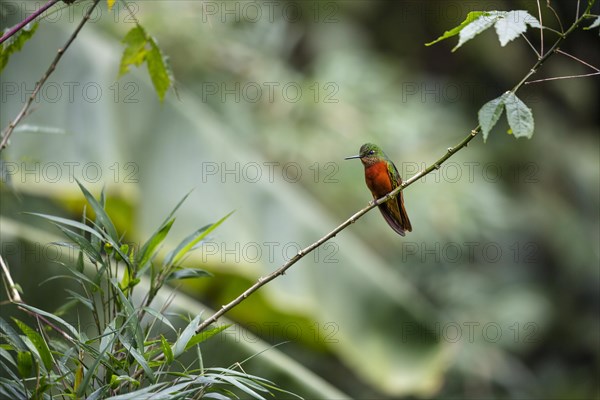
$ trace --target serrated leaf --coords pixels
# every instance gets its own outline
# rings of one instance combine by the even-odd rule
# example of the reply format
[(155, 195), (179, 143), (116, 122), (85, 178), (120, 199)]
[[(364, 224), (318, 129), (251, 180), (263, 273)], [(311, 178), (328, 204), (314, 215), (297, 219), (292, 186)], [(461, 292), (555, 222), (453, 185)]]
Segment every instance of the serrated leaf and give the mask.
[(233, 212), (231, 212), (212, 225), (207, 225), (199, 229), (187, 237), (172, 251), (168, 254), (163, 264), (163, 265), (168, 266), (177, 265), (186, 254), (200, 241), (227, 219)]
[(147, 37), (146, 33), (140, 25), (137, 25), (128, 32), (122, 41), (126, 46), (121, 59), (118, 78), (122, 76), (128, 72), (131, 65), (140, 66), (145, 61)]
[(171, 78), (169, 72), (168, 63), (167, 59), (163, 55), (155, 40), (151, 37), (149, 41), (150, 45), (150, 50), (146, 55), (149, 74), (155, 89), (161, 101), (163, 101), (167, 91), (171, 85)]
[(490, 11), (483, 14), (462, 29), (459, 34), (459, 42), (452, 50), (453, 53), (455, 51), (465, 43), (473, 38), (477, 35), (491, 27), (505, 12), (495, 11)]
[(500, 117), (504, 109), (504, 102), (508, 94), (506, 93), (488, 102), (481, 107), (478, 113), (478, 119), (482, 130), (482, 134), (484, 142), (487, 140), (489, 133), (495, 125)]
[(533, 27), (541, 27), (538, 20), (525, 10), (514, 10), (508, 12), (500, 18), (498, 20), (495, 24), (495, 29), (499, 39), (501, 46), (505, 46), (509, 42), (520, 36), (522, 34), (527, 30), (527, 24)]
[[(4, 69), (7, 64), (9, 59), (12, 54), (21, 50), (26, 41), (27, 41), (33, 36), (37, 29), (39, 25), (37, 22), (32, 24), (30, 23), (26, 25), (0, 45), (0, 72)], [(8, 32), (10, 29), (9, 27), (2, 32), (4, 33)]]
[[(585, 30), (589, 30), (598, 27), (600, 27), (600, 16), (598, 16), (593, 22), (590, 26), (582, 28)], [(599, 33), (600, 35), (600, 30)]]
[(155, 39), (148, 35), (139, 24), (128, 32), (122, 42), (126, 45), (120, 64), (119, 78), (128, 72), (131, 65), (139, 66), (146, 61), (151, 80), (160, 100), (163, 101), (166, 93), (173, 81), (171, 72), (167, 58), (162, 53)]
[(213, 275), (208, 272), (204, 270), (200, 269), (190, 268), (186, 268), (184, 269), (179, 269), (174, 271), (167, 276), (167, 281), (178, 279), (178, 280), (191, 279), (205, 277), (210, 277)]
[(52, 365), (53, 360), (47, 343), (43, 337), (37, 332), (21, 321), (13, 317), (13, 320), (21, 330), (29, 339), (37, 351), (37, 354), (39, 357), (47, 372), (51, 371)]
[(226, 325), (222, 325), (208, 330), (206, 330), (194, 335), (186, 345), (186, 350), (197, 344), (201, 343), (216, 335), (231, 326), (230, 324)]
[(485, 13), (481, 11), (473, 11), (468, 13), (466, 18), (461, 24), (454, 28), (450, 30), (443, 32), (445, 33), (433, 41), (425, 44), (425, 46), (430, 46), (436, 43), (454, 36), (459, 34), (461, 30), (472, 22), (479, 17)]
[(506, 112), (508, 123), (515, 137), (518, 138), (522, 137), (531, 138), (534, 131), (534, 119), (531, 111), (514, 93), (510, 92), (507, 96), (505, 103)]
[(174, 357), (177, 358), (186, 350), (188, 342), (190, 341), (195, 334), (195, 331), (199, 323), (201, 315), (197, 315), (186, 327), (176, 340), (172, 347)]

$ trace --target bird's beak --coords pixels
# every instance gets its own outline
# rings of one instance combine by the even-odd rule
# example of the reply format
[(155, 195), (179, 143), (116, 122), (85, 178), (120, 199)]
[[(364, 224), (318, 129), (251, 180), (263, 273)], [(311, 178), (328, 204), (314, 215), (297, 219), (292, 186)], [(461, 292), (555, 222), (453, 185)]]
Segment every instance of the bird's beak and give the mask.
[(353, 155), (355, 156), (350, 156), (343, 159), (346, 160), (360, 158), (362, 157), (359, 155)]

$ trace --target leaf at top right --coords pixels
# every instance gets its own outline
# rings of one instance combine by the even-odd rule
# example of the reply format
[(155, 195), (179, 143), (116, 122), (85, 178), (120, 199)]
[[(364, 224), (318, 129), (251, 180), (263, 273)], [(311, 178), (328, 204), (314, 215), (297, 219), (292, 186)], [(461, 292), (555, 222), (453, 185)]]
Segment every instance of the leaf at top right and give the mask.
[(522, 34), (527, 30), (527, 25), (528, 25), (534, 28), (541, 28), (539, 21), (525, 10), (514, 10), (508, 12), (496, 21), (494, 26), (502, 47)]

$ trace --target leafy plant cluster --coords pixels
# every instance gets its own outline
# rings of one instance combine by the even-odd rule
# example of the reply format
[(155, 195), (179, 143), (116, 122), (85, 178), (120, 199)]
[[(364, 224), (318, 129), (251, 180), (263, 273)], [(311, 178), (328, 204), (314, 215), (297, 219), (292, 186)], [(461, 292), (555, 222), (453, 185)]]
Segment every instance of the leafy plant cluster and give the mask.
[[(184, 267), (182, 263), (189, 252), (224, 221), (229, 215), (192, 233), (164, 257), (162, 262), (157, 262), (157, 255), (175, 220), (174, 214), (188, 196), (183, 198), (154, 233), (137, 252), (123, 242), (105, 209), (105, 195), (103, 190), (98, 200), (78, 181), (81, 190), (95, 214), (93, 221), (83, 215), (82, 222), (44, 214), (32, 214), (47, 219), (61, 230), (69, 241), (56, 244), (74, 249), (78, 255), (76, 265), (64, 265), (69, 275), (61, 277), (75, 281), (81, 290), (67, 290), (70, 300), (54, 314), (24, 303), (17, 303), (20, 308), (35, 317), (35, 326), (13, 317), (14, 328), (9, 322), (0, 318), (0, 331), (4, 342), (0, 346), (0, 397), (15, 399), (85, 398), (92, 399), (135, 399), (151, 396), (165, 399), (236, 398), (235, 392), (258, 399), (278, 388), (266, 379), (245, 373), (241, 368), (204, 367), (199, 345), (228, 327), (224, 325), (197, 332), (201, 316), (177, 315), (186, 325), (178, 330), (168, 316), (166, 304), (157, 309), (151, 302), (169, 280), (196, 278), (210, 275), (201, 269)], [(60, 316), (76, 305), (84, 312), (77, 324), (71, 323)], [(181, 357), (188, 351), (196, 351), (194, 361), (186, 365)], [(93, 335), (80, 327), (89, 317), (93, 322)], [(149, 285), (144, 283), (144, 275), (149, 276)]]

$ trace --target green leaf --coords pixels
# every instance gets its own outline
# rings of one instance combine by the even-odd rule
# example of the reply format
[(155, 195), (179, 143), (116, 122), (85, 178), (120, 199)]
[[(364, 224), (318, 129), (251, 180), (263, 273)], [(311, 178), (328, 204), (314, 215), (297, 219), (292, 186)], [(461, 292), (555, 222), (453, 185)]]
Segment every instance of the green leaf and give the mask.
[(150, 37), (149, 41), (150, 45), (150, 50), (146, 55), (148, 70), (150, 77), (160, 100), (163, 101), (166, 93), (172, 83), (171, 77), (169, 71), (168, 60), (163, 55), (160, 49), (154, 39)]
[(128, 72), (131, 65), (139, 66), (146, 61), (151, 80), (160, 100), (163, 101), (167, 91), (172, 84), (173, 80), (168, 60), (162, 53), (155, 39), (146, 33), (142, 26), (138, 25), (128, 32), (122, 42), (126, 45), (120, 64), (119, 78)]
[(118, 78), (129, 72), (130, 65), (140, 66), (145, 61), (147, 37), (146, 33), (140, 25), (137, 25), (129, 31), (121, 42), (127, 45), (124, 51), (120, 65)]
[(221, 375), (220, 378), (221, 379), (231, 384), (256, 399), (265, 400), (267, 400), (265, 398), (257, 393), (247, 386), (242, 383), (239, 378), (238, 378), (231, 376), (225, 375)]
[(487, 11), (489, 12), (476, 11), (470, 12), (465, 20), (458, 26), (446, 32), (437, 39), (432, 42), (426, 44), (428, 46), (456, 35), (459, 35), (459, 43), (451, 50), (454, 52), (465, 43), (489, 28), (494, 24), (501, 46), (504, 46), (526, 31), (527, 25), (541, 29), (542, 27), (539, 21), (525, 10), (514, 10), (509, 12), (503, 11)]
[(41, 315), (49, 319), (53, 320), (59, 324), (64, 328), (66, 328), (74, 338), (80, 340), (80, 336), (78, 331), (72, 325), (68, 323), (63, 319), (53, 314), (32, 306), (25, 304), (20, 304), (20, 306), (33, 312), (33, 313)]
[(171, 218), (158, 228), (158, 229), (145, 243), (138, 254), (138, 268), (142, 268), (147, 262), (151, 260), (157, 248), (164, 240), (168, 234), (176, 218)]
[(135, 338), (137, 348), (142, 349), (144, 348), (143, 330), (140, 324), (140, 321), (134, 305), (131, 300), (127, 298), (116, 282), (111, 280), (111, 283), (120, 299), (122, 304), (122, 310), (127, 318), (125, 322), (131, 336)]
[(167, 363), (169, 364), (173, 363), (174, 357), (171, 347), (165, 337), (161, 334), (161, 347), (166, 358)]
[(186, 268), (180, 269), (174, 271), (167, 276), (167, 281), (178, 279), (179, 280), (187, 279), (191, 279), (205, 277), (210, 277), (213, 275), (208, 272), (204, 270), (200, 269), (190, 268)]
[(150, 307), (144, 307), (143, 310), (157, 319), (166, 325), (174, 332), (176, 332), (176, 330), (169, 320), (166, 317), (156, 310)]
[[(99, 263), (103, 263), (102, 257), (98, 251), (86, 238), (81, 235), (61, 226), (61, 225), (56, 224), (57, 227), (71, 240), (76, 243), (83, 252), (94, 262)], [(83, 270), (80, 265), (77, 270)]]
[(180, 335), (175, 342), (172, 347), (174, 357), (177, 358), (187, 349), (187, 344), (192, 338), (195, 334), (195, 331), (200, 321), (200, 315), (197, 315), (186, 327)]
[(163, 264), (164, 265), (170, 267), (170, 266), (179, 264), (179, 262), (197, 243), (205, 237), (216, 228), (230, 216), (234, 212), (231, 212), (225, 216), (215, 223), (211, 225), (207, 225), (199, 229), (195, 232), (190, 235), (179, 244), (176, 249), (175, 249), (168, 254)]
[(33, 366), (34, 361), (31, 352), (27, 351), (21, 351), (17, 353), (17, 367), (19, 374), (22, 378), (27, 378), (30, 376)]
[(0, 328), (3, 333), (2, 338), (8, 342), (12, 346), (12, 350), (21, 351), (27, 351), (28, 347), (27, 346), (20, 336), (7, 321), (0, 317)]
[(522, 137), (531, 138), (534, 131), (534, 119), (531, 111), (514, 93), (510, 92), (504, 102), (505, 104), (508, 123), (515, 137), (518, 138)]
[(119, 334), (119, 337), (124, 347), (134, 358), (142, 368), (149, 379), (154, 383), (156, 380), (154, 373), (148, 362), (140, 351), (143, 351), (143, 345), (139, 351), (135, 348), (133, 344), (129, 343), (126, 338)]
[[(0, 72), (4, 69), (8, 62), (10, 56), (14, 53), (21, 50), (26, 41), (27, 41), (33, 36), (37, 29), (39, 25), (36, 21), (34, 24), (29, 23), (22, 28), (11, 37), (6, 40), (0, 47)], [(4, 33), (8, 32), (11, 28), (7, 28), (2, 32)]]
[(482, 133), (484, 142), (486, 141), (489, 133), (495, 125), (500, 117), (504, 109), (504, 103), (507, 97), (509, 92), (507, 92), (497, 98), (490, 101), (483, 105), (479, 110), (478, 115), (479, 123), (482, 129)]
[(520, 36), (522, 34), (527, 30), (527, 24), (533, 27), (541, 28), (539, 21), (525, 10), (512, 10), (501, 16), (495, 24), (495, 29), (499, 39), (501, 46), (505, 46), (509, 42)]
[(194, 335), (189, 341), (186, 346), (186, 350), (193, 346), (203, 342), (223, 331), (231, 326), (231, 324), (226, 325), (222, 325), (208, 330), (206, 330)]
[(458, 44), (452, 49), (452, 53), (455, 51), (465, 43), (473, 38), (477, 35), (491, 27), (495, 23), (496, 23), (502, 12), (494, 11), (489, 11), (491, 12), (486, 12), (481, 15), (471, 23), (466, 26), (460, 31)]
[(21, 330), (30, 340), (37, 351), (37, 353), (45, 368), (47, 372), (51, 371), (53, 360), (47, 343), (43, 337), (37, 332), (18, 319), (12, 318)]
[[(110, 218), (106, 212), (103, 207), (85, 187), (76, 179), (76, 181), (89, 204), (93, 207), (92, 208), (96, 215), (96, 220), (99, 226), (105, 228), (109, 237), (113, 239), (114, 242), (119, 243), (119, 238), (116, 229)], [(114, 247), (120, 247), (119, 245)], [(126, 259), (126, 256), (122, 257)]]
[(80, 229), (93, 235), (102, 241), (106, 241), (106, 238), (102, 236), (103, 235), (90, 227), (77, 221), (45, 214), (29, 212), (24, 212), (27, 214), (36, 216), (44, 218), (54, 222)]
[(485, 13), (481, 11), (473, 11), (468, 13), (466, 19), (458, 26), (448, 31), (444, 32), (445, 33), (433, 41), (425, 44), (425, 46), (430, 46), (436, 43), (454, 36), (459, 34), (461, 30), (472, 22), (477, 18)]

